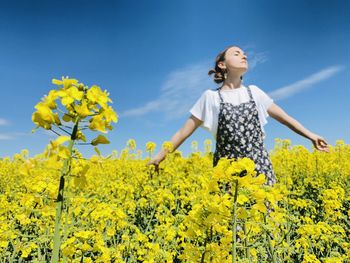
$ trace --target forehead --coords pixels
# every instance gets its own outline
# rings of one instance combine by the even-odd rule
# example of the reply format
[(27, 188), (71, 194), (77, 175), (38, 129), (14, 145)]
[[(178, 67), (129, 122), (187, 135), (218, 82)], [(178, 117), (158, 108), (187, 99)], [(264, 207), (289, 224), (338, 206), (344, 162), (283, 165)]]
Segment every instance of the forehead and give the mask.
[(227, 51), (226, 53), (236, 53), (234, 52), (244, 53), (244, 52), (241, 48), (234, 46), (235, 47), (230, 47)]

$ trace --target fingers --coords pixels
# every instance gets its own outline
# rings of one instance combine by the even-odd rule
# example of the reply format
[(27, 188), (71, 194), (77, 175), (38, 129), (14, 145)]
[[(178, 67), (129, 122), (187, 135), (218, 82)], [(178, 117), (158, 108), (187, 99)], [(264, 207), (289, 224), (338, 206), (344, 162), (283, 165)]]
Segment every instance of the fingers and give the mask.
[(328, 144), (323, 138), (319, 138), (319, 140), (318, 138), (316, 142), (317, 148), (318, 150), (326, 152), (329, 152)]
[(317, 150), (325, 152), (329, 152), (328, 144), (323, 137), (317, 136), (319, 137), (315, 137), (317, 138), (313, 140), (313, 142), (314, 146)]
[(321, 142), (325, 144), (328, 144), (324, 138), (322, 137), (318, 137), (317, 140), (318, 141), (321, 143)]
[(324, 140), (326, 139), (321, 138), (320, 140), (320, 144), (322, 148), (323, 148), (325, 152), (329, 152), (328, 143)]
[(154, 160), (149, 161), (146, 165), (146, 166), (153, 165), (154, 165), (155, 169), (155, 172), (159, 173), (159, 162)]
[(320, 142), (321, 143), (325, 146), (329, 145), (328, 144), (323, 138)]

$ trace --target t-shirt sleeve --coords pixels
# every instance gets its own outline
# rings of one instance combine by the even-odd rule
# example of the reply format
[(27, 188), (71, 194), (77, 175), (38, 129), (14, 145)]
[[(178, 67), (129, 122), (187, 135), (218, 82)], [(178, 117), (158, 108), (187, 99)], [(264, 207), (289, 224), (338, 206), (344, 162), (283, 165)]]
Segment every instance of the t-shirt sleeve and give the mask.
[(209, 94), (209, 91), (205, 91), (195, 103), (189, 111), (192, 115), (204, 122), (201, 125), (202, 127), (208, 129), (206, 130), (210, 130), (212, 126), (213, 122), (213, 110), (211, 106)]
[(253, 96), (255, 99), (257, 103), (258, 113), (259, 111), (259, 118), (261, 123), (262, 129), (264, 130), (263, 126), (267, 124), (268, 123), (267, 119), (269, 116), (268, 111), (267, 113), (268, 108), (272, 105), (274, 101), (268, 94), (258, 87), (254, 85), (252, 85), (250, 86), (253, 92)]
[(265, 111), (267, 112), (268, 108), (273, 104), (274, 100), (264, 91), (258, 87), (254, 85), (253, 84), (253, 88), (255, 88), (257, 96), (257, 98), (259, 102), (262, 106)]

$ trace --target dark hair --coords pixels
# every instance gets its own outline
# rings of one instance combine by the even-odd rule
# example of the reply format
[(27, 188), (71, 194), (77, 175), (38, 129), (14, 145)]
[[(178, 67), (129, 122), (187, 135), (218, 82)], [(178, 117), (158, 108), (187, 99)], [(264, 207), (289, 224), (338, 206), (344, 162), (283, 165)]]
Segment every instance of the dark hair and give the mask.
[[(225, 80), (224, 75), (225, 72), (227, 72), (226, 69), (221, 69), (223, 68), (218, 67), (218, 63), (224, 61), (225, 61), (225, 56), (228, 49), (232, 47), (237, 47), (234, 45), (232, 45), (227, 47), (217, 55), (215, 62), (215, 66), (214, 68), (209, 70), (208, 73), (209, 76), (214, 73), (215, 73), (214, 77), (214, 81), (219, 84)], [(243, 79), (242, 75), (240, 78)]]

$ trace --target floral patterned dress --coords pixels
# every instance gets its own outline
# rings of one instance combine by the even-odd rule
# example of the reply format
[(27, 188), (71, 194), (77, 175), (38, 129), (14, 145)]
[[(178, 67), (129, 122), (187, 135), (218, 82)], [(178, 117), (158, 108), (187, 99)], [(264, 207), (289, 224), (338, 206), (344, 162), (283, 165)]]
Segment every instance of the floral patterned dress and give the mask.
[(220, 107), (218, 121), (218, 126), (216, 142), (216, 147), (213, 160), (213, 167), (215, 167), (221, 157), (234, 158), (240, 158), (247, 157), (251, 159), (255, 162), (255, 169), (259, 175), (259, 173), (265, 174), (267, 180), (265, 184), (270, 186), (276, 183), (276, 179), (268, 152), (264, 144), (263, 134), (259, 120), (258, 111), (249, 86), (245, 89), (247, 89), (250, 99), (249, 101), (238, 105), (233, 105), (232, 103), (224, 102), (220, 92), (220, 88), (217, 90), (220, 98)]

